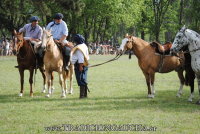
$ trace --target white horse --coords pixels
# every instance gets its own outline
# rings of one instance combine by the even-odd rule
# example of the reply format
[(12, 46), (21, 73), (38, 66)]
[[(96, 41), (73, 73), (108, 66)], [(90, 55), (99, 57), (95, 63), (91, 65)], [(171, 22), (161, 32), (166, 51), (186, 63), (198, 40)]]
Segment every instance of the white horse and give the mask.
[[(177, 33), (172, 46), (171, 50), (172, 54), (174, 52), (179, 52), (183, 46), (187, 46), (188, 44), (188, 48), (191, 56), (191, 64), (192, 68), (195, 73), (198, 82), (199, 96), (200, 94), (200, 35), (196, 32), (192, 30), (188, 29), (187, 29), (184, 25), (178, 33)], [(197, 104), (200, 104), (200, 98), (199, 101), (198, 100)], [(194, 98), (194, 95), (193, 96)]]

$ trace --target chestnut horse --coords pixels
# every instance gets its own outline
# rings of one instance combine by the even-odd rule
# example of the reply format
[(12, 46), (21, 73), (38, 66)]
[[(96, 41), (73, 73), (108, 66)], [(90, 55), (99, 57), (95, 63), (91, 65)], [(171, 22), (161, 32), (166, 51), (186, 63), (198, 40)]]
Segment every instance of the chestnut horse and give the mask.
[(155, 73), (157, 72), (162, 73), (166, 73), (170, 72), (174, 70), (177, 71), (179, 79), (180, 79), (180, 86), (179, 91), (182, 90), (185, 80), (183, 74), (183, 67), (182, 67), (184, 63), (184, 56), (181, 58), (174, 56), (167, 56), (161, 57), (160, 55), (156, 55), (155, 52), (155, 48), (154, 48), (147, 42), (139, 38), (133, 36), (129, 36), (126, 42), (120, 46), (120, 47), (124, 53), (127, 50), (132, 50), (138, 59), (138, 62), (140, 67), (143, 72), (144, 76), (145, 76), (148, 89), (148, 97), (150, 98), (154, 98), (155, 91), (154, 89), (154, 85)]
[[(33, 86), (32, 88), (33, 81), (33, 77), (34, 69), (36, 69), (36, 56), (34, 52), (33, 48), (30, 44), (29, 41), (24, 40), (23, 33), (17, 33), (14, 29), (14, 48), (16, 52), (17, 57), (18, 67), (20, 75), (21, 90), (19, 96), (22, 97), (23, 95), (24, 87), (23, 89), (24, 79), (24, 72), (25, 70), (29, 70), (30, 74), (29, 78), (30, 88), (30, 96), (33, 97)], [(44, 69), (41, 67), (39, 67), (40, 72), (42, 73), (43, 81), (43, 90), (45, 91), (46, 86), (46, 82), (45, 78)]]
[(63, 64), (63, 57), (62, 53), (57, 45), (54, 41), (52, 36), (51, 31), (43, 29), (42, 43), (42, 47), (47, 49), (46, 50), (44, 57), (44, 63), (45, 67), (46, 77), (48, 84), (48, 94), (45, 96), (49, 98), (52, 93), (52, 89), (51, 87), (52, 83), (51, 79), (50, 74), (54, 71), (58, 72), (59, 76), (59, 84), (60, 82), (62, 92), (61, 97), (66, 97), (67, 90), (66, 79), (69, 78), (70, 80), (70, 88), (68, 93), (70, 93), (70, 95), (73, 91), (72, 87), (73, 73), (74, 68), (72, 64), (71, 63), (69, 71), (64, 71)]

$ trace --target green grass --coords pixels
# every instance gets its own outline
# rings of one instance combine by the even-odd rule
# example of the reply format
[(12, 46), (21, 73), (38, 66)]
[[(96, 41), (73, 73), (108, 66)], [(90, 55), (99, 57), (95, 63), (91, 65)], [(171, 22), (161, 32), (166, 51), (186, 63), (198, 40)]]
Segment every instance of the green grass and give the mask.
[[(194, 104), (198, 99), (197, 84), (195, 84), (195, 98), (193, 103), (186, 102), (190, 92), (188, 87), (184, 87), (184, 95), (180, 98), (176, 98), (176, 94), (179, 86), (179, 81), (175, 71), (167, 74), (156, 74), (155, 83), (156, 95), (154, 99), (147, 98), (147, 89), (144, 77), (138, 65), (136, 57), (132, 56), (132, 60), (128, 60), (128, 56), (123, 56), (118, 60), (98, 67), (90, 68), (88, 74), (89, 87), (90, 89), (89, 98), (81, 100), (79, 98), (79, 90), (75, 78), (74, 79), (74, 95), (69, 95), (64, 99), (60, 98), (61, 90), (58, 81), (58, 74), (55, 75), (55, 92), (51, 98), (45, 98), (45, 94), (41, 94), (42, 84), (42, 78), (40, 73), (38, 71), (36, 78), (36, 84), (34, 90), (34, 98), (29, 98), (29, 85), (28, 80), (29, 74), (27, 70), (25, 74), (24, 95), (21, 99), (18, 95), (20, 87), (18, 70), (13, 67), (18, 64), (16, 62), (16, 57), (0, 57), (0, 134), (10, 134), (14, 133), (18, 134), (41, 133), (39, 134), (50, 133), (67, 133), (67, 131), (45, 131), (45, 127), (54, 126), (62, 126), (62, 124), (70, 124), (74, 125), (89, 124), (114, 124), (118, 125), (129, 124), (142, 124), (148, 126), (153, 126), (157, 127), (156, 132), (129, 132), (131, 131), (121, 132), (108, 131), (100, 132), (87, 132), (89, 131), (79, 132), (75, 131), (71, 133), (144, 133), (175, 134), (179, 133), (184, 134), (196, 134), (200, 132), (200, 107)], [(115, 56), (91, 56), (90, 64), (94, 64), (103, 62), (114, 57)]]

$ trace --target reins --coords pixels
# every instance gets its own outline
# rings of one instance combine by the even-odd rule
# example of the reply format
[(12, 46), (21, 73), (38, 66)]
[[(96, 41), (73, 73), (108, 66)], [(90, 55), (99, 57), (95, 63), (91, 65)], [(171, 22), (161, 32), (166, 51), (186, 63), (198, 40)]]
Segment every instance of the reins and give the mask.
[(87, 67), (92, 68), (90, 67), (95, 67), (108, 63), (119, 59), (123, 54), (124, 53), (119, 53), (121, 54), (118, 54), (113, 58), (105, 62), (93, 65), (90, 65)]
[(185, 53), (195, 52), (199, 50), (200, 50), (200, 48), (196, 49), (189, 51), (189, 50), (182, 52)]

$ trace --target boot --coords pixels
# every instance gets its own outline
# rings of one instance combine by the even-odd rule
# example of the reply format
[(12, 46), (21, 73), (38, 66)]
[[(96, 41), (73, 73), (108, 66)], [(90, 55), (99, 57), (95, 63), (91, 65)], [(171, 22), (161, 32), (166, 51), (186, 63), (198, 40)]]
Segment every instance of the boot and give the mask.
[(80, 99), (83, 98), (87, 97), (85, 95), (85, 86), (80, 86)]
[(43, 61), (43, 57), (40, 57), (39, 55), (38, 61), (38, 65), (39, 67), (43, 67), (44, 63)]
[(84, 97), (87, 97), (87, 93), (88, 89), (87, 84), (84, 89), (85, 89), (85, 92)]

